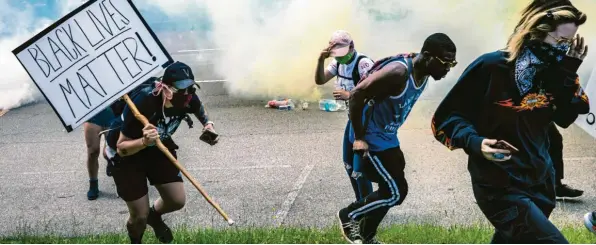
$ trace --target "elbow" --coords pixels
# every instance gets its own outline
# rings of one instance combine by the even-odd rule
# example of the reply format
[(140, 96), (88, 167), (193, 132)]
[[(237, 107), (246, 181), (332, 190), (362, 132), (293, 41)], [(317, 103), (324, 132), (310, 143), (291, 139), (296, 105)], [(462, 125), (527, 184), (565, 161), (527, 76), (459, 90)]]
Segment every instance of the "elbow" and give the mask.
[(322, 81), (325, 80), (317, 76), (315, 79), (316, 86), (317, 85), (322, 85), (326, 82)]
[(118, 143), (117, 146), (117, 154), (123, 157), (128, 156), (129, 156), (129, 152), (127, 151), (125, 147), (122, 146), (122, 143)]
[(585, 115), (583, 114), (588, 114), (590, 112), (590, 108), (589, 104), (585, 104), (587, 105), (581, 106), (578, 108), (578, 114)]

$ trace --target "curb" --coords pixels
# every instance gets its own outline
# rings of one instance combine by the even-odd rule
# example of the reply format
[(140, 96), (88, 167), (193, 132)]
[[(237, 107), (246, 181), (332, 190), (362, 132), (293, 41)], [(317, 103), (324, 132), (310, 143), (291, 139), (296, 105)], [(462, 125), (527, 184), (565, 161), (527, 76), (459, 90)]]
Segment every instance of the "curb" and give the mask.
[(195, 82), (200, 88), (198, 91), (205, 96), (215, 96), (228, 95), (228, 92), (226, 88), (226, 84), (227, 80), (204, 80), (200, 81), (195, 81)]

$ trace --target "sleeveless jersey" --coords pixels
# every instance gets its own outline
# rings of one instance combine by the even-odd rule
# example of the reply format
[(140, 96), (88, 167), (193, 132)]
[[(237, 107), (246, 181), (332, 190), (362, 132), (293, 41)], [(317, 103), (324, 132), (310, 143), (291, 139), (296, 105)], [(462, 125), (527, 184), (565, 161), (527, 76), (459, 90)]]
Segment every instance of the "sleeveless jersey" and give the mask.
[[(365, 106), (363, 116), (363, 124), (366, 125), (366, 120), (369, 120), (366, 130), (365, 139), (369, 146), (369, 151), (383, 151), (390, 148), (398, 147), (400, 144), (397, 135), (397, 131), (404, 123), (416, 102), (426, 87), (428, 78), (423, 83), (420, 87), (416, 86), (413, 76), (413, 65), (412, 60), (413, 54), (404, 54), (386, 58), (377, 62), (369, 73), (371, 74), (392, 63), (397, 62), (403, 65), (407, 68), (407, 74), (408, 78), (404, 90), (400, 95), (388, 97)], [(355, 141), (352, 127), (350, 135), (351, 142)]]

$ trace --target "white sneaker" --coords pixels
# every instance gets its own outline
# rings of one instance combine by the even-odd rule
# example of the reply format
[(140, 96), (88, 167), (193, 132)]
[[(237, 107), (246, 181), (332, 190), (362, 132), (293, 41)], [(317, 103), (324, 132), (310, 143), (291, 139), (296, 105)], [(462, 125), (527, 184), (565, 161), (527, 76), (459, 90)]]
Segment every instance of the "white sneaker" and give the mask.
[(584, 224), (587, 229), (593, 233), (596, 234), (596, 211), (592, 212), (590, 212), (584, 215)]

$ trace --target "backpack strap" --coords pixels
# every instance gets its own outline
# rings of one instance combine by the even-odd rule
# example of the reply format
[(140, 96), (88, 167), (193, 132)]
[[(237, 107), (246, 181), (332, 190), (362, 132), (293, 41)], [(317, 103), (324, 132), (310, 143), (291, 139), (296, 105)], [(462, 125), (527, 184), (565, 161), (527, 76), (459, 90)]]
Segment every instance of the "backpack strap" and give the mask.
[(354, 86), (358, 85), (358, 84), (361, 80), (361, 78), (359, 68), (360, 68), (359, 64), (361, 60), (368, 57), (364, 55), (362, 55), (358, 57), (356, 61), (355, 66), (352, 72), (352, 77), (354, 82)]

